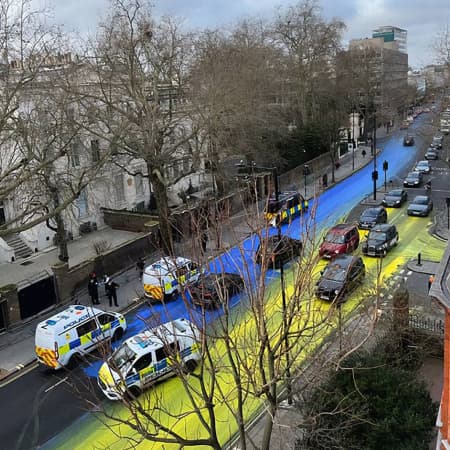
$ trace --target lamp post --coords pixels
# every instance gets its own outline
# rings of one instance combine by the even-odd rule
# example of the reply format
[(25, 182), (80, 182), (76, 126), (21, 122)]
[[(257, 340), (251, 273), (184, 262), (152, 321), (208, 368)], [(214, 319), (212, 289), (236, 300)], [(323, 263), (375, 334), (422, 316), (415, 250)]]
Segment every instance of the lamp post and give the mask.
[(305, 200), (307, 197), (307, 177), (310, 172), (309, 166), (306, 164), (305, 163), (303, 167), (304, 183), (304, 188)]
[[(292, 394), (292, 389), (290, 371), (290, 361), (289, 346), (287, 326), (287, 319), (286, 314), (287, 310), (285, 286), (284, 269), (284, 265), (281, 260), (280, 271), (280, 278), (282, 301), (282, 306), (284, 342), (286, 357), (286, 383), (288, 404), (292, 405), (293, 401)], [(279, 189), (277, 169), (275, 166), (272, 170), (272, 176), (274, 185), (276, 202), (279, 203)], [(282, 237), (281, 228), (281, 220), (277, 220), (277, 237), (279, 243)], [(304, 173), (307, 166), (305, 164), (304, 169)], [(305, 176), (305, 184), (306, 182), (306, 174)], [(306, 183), (305, 185), (305, 191), (306, 189)]]
[(373, 186), (373, 199), (376, 200), (376, 191), (378, 176), (376, 157), (376, 129), (377, 125), (376, 120), (376, 112), (374, 112), (373, 129), (372, 149), (373, 159), (373, 170), (372, 174)]

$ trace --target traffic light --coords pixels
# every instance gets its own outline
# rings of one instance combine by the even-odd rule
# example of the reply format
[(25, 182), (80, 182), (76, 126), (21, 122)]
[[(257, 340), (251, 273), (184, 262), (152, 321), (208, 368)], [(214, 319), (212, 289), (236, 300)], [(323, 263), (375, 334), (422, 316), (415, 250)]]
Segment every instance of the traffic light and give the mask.
[(383, 171), (385, 171), (385, 173), (388, 169), (388, 161), (385, 160), (383, 163)]
[(377, 181), (378, 179), (378, 171), (376, 170), (372, 172), (372, 179), (373, 181)]

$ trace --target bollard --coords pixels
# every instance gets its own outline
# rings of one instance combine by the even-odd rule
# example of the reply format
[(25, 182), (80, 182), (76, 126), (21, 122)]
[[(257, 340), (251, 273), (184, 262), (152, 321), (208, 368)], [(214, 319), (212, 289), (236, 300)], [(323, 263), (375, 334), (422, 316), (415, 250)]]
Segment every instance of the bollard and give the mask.
[(417, 258), (417, 265), (420, 266), (421, 266), (421, 253), (418, 253)]

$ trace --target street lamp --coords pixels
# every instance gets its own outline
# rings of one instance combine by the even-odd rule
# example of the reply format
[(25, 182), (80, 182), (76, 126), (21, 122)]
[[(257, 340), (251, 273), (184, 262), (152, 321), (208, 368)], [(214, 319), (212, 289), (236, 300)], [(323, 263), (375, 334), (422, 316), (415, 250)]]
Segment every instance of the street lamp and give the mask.
[(377, 166), (376, 159), (376, 129), (377, 125), (376, 120), (376, 112), (374, 112), (373, 131), (372, 149), (373, 159), (373, 170), (372, 174), (373, 186), (373, 199), (376, 200), (376, 191), (378, 176)]
[(310, 169), (308, 165), (306, 164), (305, 163), (303, 167), (304, 183), (304, 188), (305, 200), (307, 197), (307, 177), (310, 173)]

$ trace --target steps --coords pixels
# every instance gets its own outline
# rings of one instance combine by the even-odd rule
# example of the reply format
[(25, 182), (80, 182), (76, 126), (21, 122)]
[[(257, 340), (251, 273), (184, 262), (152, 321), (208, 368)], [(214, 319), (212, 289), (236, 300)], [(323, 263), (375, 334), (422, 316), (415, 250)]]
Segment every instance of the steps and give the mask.
[(13, 248), (15, 257), (16, 260), (26, 258), (33, 254), (32, 250), (22, 241), (18, 234), (14, 233), (3, 237), (4, 241), (11, 247)]

